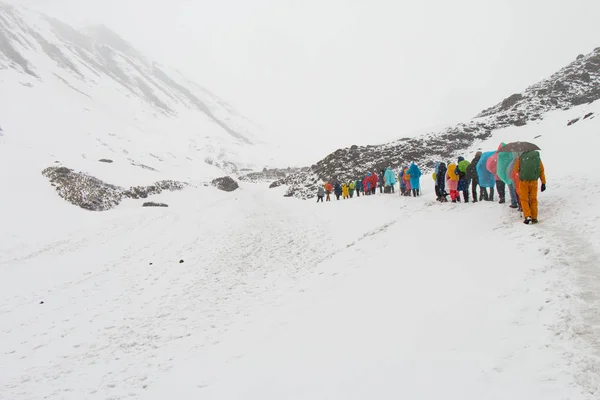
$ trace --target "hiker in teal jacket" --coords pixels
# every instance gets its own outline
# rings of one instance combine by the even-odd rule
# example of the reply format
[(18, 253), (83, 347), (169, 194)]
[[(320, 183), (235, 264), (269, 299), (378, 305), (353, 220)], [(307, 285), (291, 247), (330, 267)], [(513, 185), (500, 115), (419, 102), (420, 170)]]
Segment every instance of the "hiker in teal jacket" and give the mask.
[(396, 184), (396, 180), (395, 173), (388, 167), (385, 171), (384, 176), (385, 184), (386, 188), (390, 187), (388, 193), (395, 193), (394, 186)]
[(409, 168), (408, 171), (409, 176), (410, 174), (410, 183), (412, 191), (414, 197), (420, 195), (420, 178), (422, 174), (421, 171), (417, 165), (413, 162)]

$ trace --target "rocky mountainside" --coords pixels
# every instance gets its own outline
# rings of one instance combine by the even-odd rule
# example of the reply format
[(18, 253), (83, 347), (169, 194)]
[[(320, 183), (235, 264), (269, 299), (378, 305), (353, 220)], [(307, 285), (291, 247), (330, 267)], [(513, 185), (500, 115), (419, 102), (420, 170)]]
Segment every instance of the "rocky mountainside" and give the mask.
[(396, 168), (414, 161), (431, 168), (436, 160), (453, 160), (463, 151), (473, 145), (475, 141), (485, 139), (492, 135), (492, 131), (510, 126), (522, 126), (532, 121), (543, 119), (545, 113), (558, 109), (564, 110), (600, 99), (600, 47), (589, 54), (577, 56), (576, 60), (548, 78), (527, 88), (524, 92), (513, 94), (496, 105), (483, 111), (472, 120), (445, 129), (439, 132), (433, 132), (417, 138), (406, 138), (382, 145), (353, 146), (335, 151), (306, 170), (287, 176), (272, 183), (272, 187), (288, 185), (287, 195), (307, 199), (315, 196), (317, 185), (324, 180), (328, 181), (339, 180), (346, 181), (364, 176), (367, 171), (378, 171), (389, 166)]

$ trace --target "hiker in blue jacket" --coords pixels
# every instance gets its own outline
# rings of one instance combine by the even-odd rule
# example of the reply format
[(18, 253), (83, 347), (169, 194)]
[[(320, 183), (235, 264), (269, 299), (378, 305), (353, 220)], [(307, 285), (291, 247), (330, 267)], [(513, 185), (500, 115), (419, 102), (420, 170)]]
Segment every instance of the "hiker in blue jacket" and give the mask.
[(410, 184), (412, 189), (412, 193), (414, 197), (419, 196), (420, 194), (420, 178), (422, 174), (421, 171), (417, 165), (413, 162), (409, 168), (408, 171), (409, 176), (410, 174)]
[(336, 182), (334, 188), (334, 192), (336, 196), (337, 200), (339, 200), (341, 195), (342, 195), (342, 187), (340, 183), (338, 182)]
[(398, 179), (400, 186), (400, 192), (401, 196), (404, 196), (406, 193), (406, 186), (404, 180), (404, 168), (401, 168), (400, 173), (399, 171)]
[(360, 197), (361, 191), (362, 193), (364, 189), (363, 186), (361, 179), (357, 180), (355, 184), (356, 186), (356, 193), (357, 197)]
[(447, 194), (445, 189), (447, 168), (445, 162), (440, 162), (437, 167), (436, 172), (436, 185), (438, 189), (438, 201), (443, 202), (447, 202)]

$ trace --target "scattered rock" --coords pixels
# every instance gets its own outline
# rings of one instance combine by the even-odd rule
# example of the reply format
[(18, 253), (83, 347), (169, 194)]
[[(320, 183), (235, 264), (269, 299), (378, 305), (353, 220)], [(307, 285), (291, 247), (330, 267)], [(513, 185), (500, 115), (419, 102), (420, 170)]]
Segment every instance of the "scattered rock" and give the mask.
[(579, 54), (576, 59), (576, 60), (580, 60), (584, 58), (585, 56), (583, 54)]
[(40, 301), (39, 305), (40, 304), (44, 304), (44, 301)]
[(143, 207), (169, 207), (167, 204), (163, 203), (149, 202), (145, 202), (144, 204), (143, 202)]
[(588, 118), (594, 114), (593, 112), (590, 112), (586, 114), (583, 118), (583, 119), (587, 119)]
[(239, 186), (237, 182), (227, 175), (226, 177), (217, 178), (212, 181), (212, 185), (223, 191), (230, 192), (234, 191), (239, 188)]
[(93, 211), (104, 211), (113, 208), (121, 202), (123, 198), (130, 198), (134, 199), (147, 197), (149, 195), (160, 193), (165, 190), (172, 191), (180, 190), (185, 188), (186, 184), (174, 181), (160, 181), (151, 186), (143, 186), (126, 189), (106, 183), (96, 178), (82, 172), (76, 172), (69, 168), (56, 166), (43, 169), (42, 174), (47, 177), (55, 188), (60, 197), (73, 204), (85, 209)]
[(570, 120), (567, 125), (568, 126), (570, 126), (574, 124), (580, 120), (580, 118), (577, 118)]
[(150, 261), (149, 265), (153, 265), (152, 261), (151, 263)]
[(99, 162), (108, 163), (113, 163), (113, 160), (109, 159), (100, 159)]
[(180, 261), (179, 259), (179, 262), (180, 264), (185, 262), (184, 261), (182, 258)]

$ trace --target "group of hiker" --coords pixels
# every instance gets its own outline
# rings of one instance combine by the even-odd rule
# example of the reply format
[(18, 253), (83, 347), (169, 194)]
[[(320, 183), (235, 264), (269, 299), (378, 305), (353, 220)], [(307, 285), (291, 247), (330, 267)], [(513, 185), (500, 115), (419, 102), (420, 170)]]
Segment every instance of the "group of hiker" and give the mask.
[[(542, 181), (540, 189), (543, 193), (546, 189), (546, 181), (544, 167), (540, 157), (540, 153), (536, 150), (522, 151), (502, 151), (506, 144), (502, 142), (496, 151), (477, 152), (471, 162), (459, 156), (456, 163), (451, 162), (447, 165), (443, 162), (435, 163), (433, 176), (437, 201), (446, 202), (448, 194), (453, 203), (461, 202), (461, 192), (465, 203), (469, 203), (469, 186), (472, 193), (472, 202), (485, 201), (494, 201), (495, 188), (498, 194), (498, 202), (502, 204), (506, 203), (506, 190), (507, 186), (510, 197), (510, 207), (522, 211), (525, 225), (538, 223), (538, 180)], [(478, 196), (477, 189), (478, 185), (480, 190)]]
[(353, 180), (346, 182), (335, 181), (334, 183), (326, 182), (318, 187), (317, 198), (317, 202), (331, 201), (331, 194), (334, 194), (338, 200), (343, 199), (353, 198), (356, 193), (356, 197), (375, 195), (378, 187), (380, 193), (384, 193), (388, 194), (395, 193), (395, 186), (398, 181), (400, 182), (401, 195), (408, 196), (412, 195), (416, 197), (420, 194), (420, 178), (422, 174), (418, 166), (414, 162), (409, 166), (403, 167), (398, 175), (389, 167), (385, 170), (381, 170), (379, 174), (375, 172), (370, 172), (361, 179)]
[[(449, 196), (452, 203), (462, 202), (469, 204), (471, 188), (472, 202), (485, 201), (494, 201), (495, 189), (498, 195), (498, 203), (505, 204), (507, 187), (510, 198), (510, 207), (522, 211), (525, 225), (538, 223), (537, 181), (541, 180), (541, 191), (546, 191), (546, 181), (543, 164), (538, 150), (511, 151), (512, 147), (503, 148), (507, 145), (501, 143), (497, 150), (485, 152), (478, 151), (470, 162), (463, 157), (458, 157), (457, 162), (435, 162), (432, 176), (435, 183), (435, 193), (439, 202), (447, 202)], [(347, 182), (326, 182), (318, 187), (317, 202), (330, 201), (333, 193), (338, 200), (351, 198), (362, 195), (375, 195), (378, 187), (381, 193), (395, 193), (395, 184), (399, 182), (401, 196), (421, 196), (420, 181), (422, 173), (419, 167), (413, 162), (410, 166), (404, 166), (397, 174), (389, 167), (379, 173), (370, 172), (365, 177)]]

